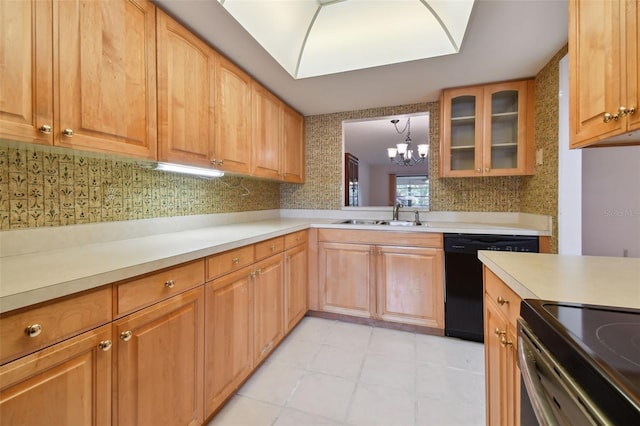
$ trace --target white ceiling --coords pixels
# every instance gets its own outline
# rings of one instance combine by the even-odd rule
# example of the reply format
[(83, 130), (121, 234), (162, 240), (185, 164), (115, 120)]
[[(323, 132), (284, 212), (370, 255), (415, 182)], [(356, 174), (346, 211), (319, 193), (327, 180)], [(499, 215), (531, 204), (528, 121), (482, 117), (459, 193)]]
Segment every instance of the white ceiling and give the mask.
[(534, 76), (567, 41), (568, 27), (568, 0), (477, 0), (472, 13), (466, 37), (458, 54), (451, 55), (317, 77), (295, 80), (232, 18), (216, 0), (153, 0), (156, 4), (180, 21), (285, 101), (304, 115), (311, 115), (397, 105), (404, 105), (438, 100), (442, 88), (485, 83)]

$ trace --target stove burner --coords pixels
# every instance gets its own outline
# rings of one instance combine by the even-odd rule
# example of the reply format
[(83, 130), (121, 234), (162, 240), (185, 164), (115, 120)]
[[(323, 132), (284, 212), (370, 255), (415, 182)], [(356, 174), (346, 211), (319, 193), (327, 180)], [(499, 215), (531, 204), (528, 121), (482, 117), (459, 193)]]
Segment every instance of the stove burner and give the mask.
[[(640, 323), (611, 323), (596, 328), (596, 336), (603, 346), (620, 357), (640, 368)], [(619, 336), (626, 336), (624, 340)]]

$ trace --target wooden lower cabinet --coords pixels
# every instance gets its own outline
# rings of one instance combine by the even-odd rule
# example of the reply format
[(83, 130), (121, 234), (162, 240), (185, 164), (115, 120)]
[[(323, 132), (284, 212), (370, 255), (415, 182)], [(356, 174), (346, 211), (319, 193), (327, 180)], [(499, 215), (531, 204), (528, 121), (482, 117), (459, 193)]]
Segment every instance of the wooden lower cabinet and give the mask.
[(375, 297), (372, 289), (374, 269), (372, 260), (373, 256), (373, 247), (369, 245), (333, 242), (320, 242), (319, 247), (319, 308), (323, 311), (369, 318), (373, 317), (375, 313)]
[(284, 263), (284, 276), (285, 320), (284, 318), (285, 333), (291, 331), (295, 326), (304, 316), (307, 310), (307, 285), (308, 263), (308, 251), (305, 239), (305, 243), (289, 249), (285, 252)]
[(377, 310), (378, 316), (383, 320), (425, 326), (435, 328), (444, 328), (444, 310), (443, 263), (443, 253), (442, 249), (415, 247), (377, 246), (375, 251), (378, 255), (376, 259), (377, 271), (377, 289), (378, 293)]
[(254, 308), (253, 320), (254, 326), (254, 365), (258, 365), (275, 347), (282, 339), (284, 335), (284, 321), (283, 310), (284, 306), (283, 291), (283, 254), (279, 253), (255, 264), (253, 280)]
[(484, 304), (484, 337), (485, 359), (486, 407), (486, 425), (516, 425), (520, 423), (520, 373), (517, 363), (517, 319), (521, 300), (497, 277), (484, 266), (485, 293)]
[(399, 245), (388, 245), (382, 241), (394, 241), (393, 237), (385, 235), (385, 232), (352, 231), (342, 234), (331, 232), (321, 233), (320, 238), (326, 235), (334, 239), (343, 238), (347, 241), (355, 241), (360, 240), (368, 242), (379, 241), (381, 244), (360, 244), (352, 242), (320, 241), (318, 245), (318, 308), (322, 311), (442, 329), (444, 325), (444, 290), (443, 271), (444, 265), (441, 237), (426, 244), (434, 243), (434, 247), (426, 247), (403, 245), (413, 241), (402, 241), (403, 236), (399, 236)]
[(111, 323), (87, 332), (1, 366), (0, 371), (0, 425), (53, 425), (55, 424), (107, 426), (111, 424), (111, 414), (112, 332)]
[(201, 286), (139, 311), (114, 322), (115, 344), (113, 384), (114, 406), (113, 425), (200, 425), (203, 421), (203, 400), (204, 290)]
[(205, 284), (205, 379), (204, 396), (205, 413), (209, 414), (214, 412), (230, 396), (252, 371), (253, 365), (253, 325), (252, 267), (247, 267)]

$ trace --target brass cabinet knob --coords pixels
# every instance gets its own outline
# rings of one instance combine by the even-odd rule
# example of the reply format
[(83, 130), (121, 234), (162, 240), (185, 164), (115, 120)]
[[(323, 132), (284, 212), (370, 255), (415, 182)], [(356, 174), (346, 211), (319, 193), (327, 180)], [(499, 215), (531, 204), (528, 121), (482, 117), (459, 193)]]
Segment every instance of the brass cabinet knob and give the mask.
[(220, 160), (219, 162), (218, 160), (218, 165), (222, 166), (224, 164), (224, 160)]
[(501, 306), (505, 304), (509, 304), (509, 300), (505, 299), (501, 296), (498, 296), (497, 299), (497, 303)]
[(41, 334), (42, 330), (42, 326), (41, 325), (36, 323), (27, 327), (26, 326), (25, 333), (30, 337), (35, 337)]
[(74, 135), (74, 131), (73, 130), (69, 128), (65, 128), (62, 132), (64, 136), (71, 137)]
[(42, 133), (45, 134), (51, 134), (52, 132), (53, 131), (51, 126), (46, 124), (40, 126), (38, 130)]
[(239, 263), (240, 259), (238, 257), (235, 257), (232, 259), (232, 263), (235, 265)]
[(212, 159), (211, 162), (211, 163), (213, 166), (220, 165), (220, 166), (224, 164), (224, 161), (222, 160), (217, 161), (216, 159)]
[(276, 247), (275, 245), (271, 245), (270, 247), (271, 251), (275, 251)]
[(507, 340), (505, 336), (503, 334), (500, 341), (500, 342), (503, 347), (506, 347), (513, 348), (513, 343), (511, 340)]
[(504, 331), (499, 330), (499, 328), (495, 328), (495, 332), (494, 330), (495, 335), (499, 336), (503, 336), (506, 335), (506, 330)]
[(165, 287), (172, 289), (175, 285), (175, 281), (171, 279), (171, 280), (166, 281), (164, 285), (165, 285)]
[(259, 275), (262, 274), (262, 269), (257, 269), (255, 273), (257, 274), (255, 275)]
[(477, 173), (481, 173), (481, 168), (477, 168), (476, 171)]
[(612, 120), (616, 121), (619, 119), (619, 115), (618, 113), (614, 114), (613, 115), (607, 112), (607, 113), (604, 114), (603, 119), (604, 123), (608, 123)]
[(112, 341), (110, 340), (103, 340), (105, 341), (101, 341), (98, 346), (102, 351), (107, 351), (111, 349), (112, 345)]
[(487, 167), (485, 168), (485, 172), (490, 172), (491, 169)]
[(120, 339), (126, 342), (130, 340), (131, 340), (133, 334), (132, 331), (128, 330), (123, 332), (120, 334)]
[(632, 108), (628, 109), (624, 106), (620, 106), (618, 110), (619, 114), (619, 117), (625, 117), (627, 114), (632, 115), (635, 113), (635, 107), (630, 107)]

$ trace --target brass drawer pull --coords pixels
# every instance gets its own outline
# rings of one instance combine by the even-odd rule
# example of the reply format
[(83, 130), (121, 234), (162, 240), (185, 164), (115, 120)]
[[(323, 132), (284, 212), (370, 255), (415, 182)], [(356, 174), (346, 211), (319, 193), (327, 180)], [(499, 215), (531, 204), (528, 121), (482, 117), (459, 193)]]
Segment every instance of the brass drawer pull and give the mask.
[(235, 265), (239, 264), (240, 259), (238, 257), (234, 257), (232, 260), (232, 263)]
[(131, 340), (133, 334), (132, 331), (128, 330), (123, 332), (120, 334), (120, 339), (126, 342), (130, 340)]
[(276, 247), (275, 245), (271, 245), (270, 247), (271, 251), (275, 251)]
[(103, 340), (105, 341), (101, 341), (98, 346), (101, 350), (106, 352), (107, 351), (111, 349), (112, 345), (112, 341), (110, 340)]
[(505, 299), (501, 296), (498, 296), (497, 299), (497, 303), (501, 306), (503, 306), (505, 304), (509, 304), (509, 300)]
[(41, 325), (36, 323), (27, 327), (25, 330), (25, 332), (28, 336), (32, 338), (37, 336), (41, 334), (42, 330), (42, 326)]
[(173, 280), (169, 280), (165, 282), (165, 287), (170, 288), (168, 289), (174, 288), (175, 284), (175, 281)]

